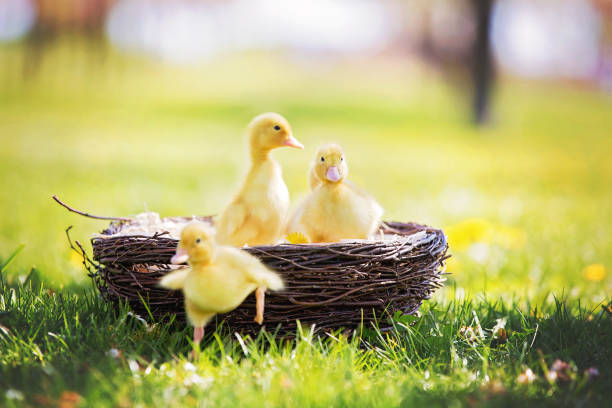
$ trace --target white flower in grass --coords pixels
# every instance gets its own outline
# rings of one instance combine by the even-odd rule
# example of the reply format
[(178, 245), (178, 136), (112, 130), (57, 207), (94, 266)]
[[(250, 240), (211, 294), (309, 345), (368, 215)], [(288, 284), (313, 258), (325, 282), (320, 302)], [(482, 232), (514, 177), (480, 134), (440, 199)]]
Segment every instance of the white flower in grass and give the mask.
[(183, 384), (186, 386), (190, 386), (195, 385), (201, 388), (209, 388), (213, 381), (213, 377), (202, 377), (194, 373), (184, 379)]
[(529, 384), (535, 381), (537, 377), (536, 376), (534, 372), (529, 368), (526, 369), (526, 370), (517, 377), (517, 381), (521, 384)]
[(505, 328), (507, 322), (507, 318), (498, 318), (500, 319), (496, 319), (496, 324), (491, 331), (494, 339), (500, 340), (500, 341), (504, 342), (507, 340), (508, 334)]
[(492, 330), (495, 332), (500, 329), (504, 329), (507, 323), (507, 319), (505, 318), (500, 318), (496, 319), (496, 324)]
[(6, 398), (10, 400), (15, 400), (22, 401), (24, 398), (24, 396), (22, 392), (18, 390), (14, 389), (8, 389), (6, 392)]
[(140, 371), (140, 367), (138, 363), (134, 360), (130, 359), (129, 361), (128, 359), (128, 365), (132, 373), (137, 373)]

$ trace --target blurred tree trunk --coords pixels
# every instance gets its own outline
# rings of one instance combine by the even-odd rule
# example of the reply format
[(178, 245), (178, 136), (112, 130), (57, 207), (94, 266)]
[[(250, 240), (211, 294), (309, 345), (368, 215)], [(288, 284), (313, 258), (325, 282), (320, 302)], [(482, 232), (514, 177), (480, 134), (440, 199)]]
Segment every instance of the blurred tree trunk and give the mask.
[(490, 113), (490, 100), (493, 81), (493, 65), (491, 57), (490, 44), (491, 10), (492, 11), (493, 0), (472, 0), (475, 14), (476, 30), (473, 47), (472, 71), (473, 93), (473, 99), (472, 103), (473, 111), (473, 120), (475, 124), (480, 125), (488, 122)]
[(98, 54), (103, 59), (106, 52), (104, 30), (104, 26), (108, 12), (116, 0), (33, 0), (37, 11), (35, 23), (26, 40), (25, 61), (23, 69), (24, 76), (28, 78), (36, 74), (42, 62), (45, 52), (61, 37), (71, 36), (75, 38), (79, 37), (89, 41), (92, 54)]

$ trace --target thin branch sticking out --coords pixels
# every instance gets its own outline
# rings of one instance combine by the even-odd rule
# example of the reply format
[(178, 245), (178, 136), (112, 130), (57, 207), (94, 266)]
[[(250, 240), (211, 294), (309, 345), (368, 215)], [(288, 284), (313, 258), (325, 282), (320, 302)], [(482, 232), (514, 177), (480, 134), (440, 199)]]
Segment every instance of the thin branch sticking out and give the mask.
[(132, 221), (131, 220), (130, 218), (118, 217), (110, 217), (98, 216), (86, 213), (75, 209), (69, 206), (60, 200), (56, 195), (52, 195), (53, 200), (54, 200), (59, 204), (64, 207), (71, 212), (90, 218), (94, 219), (105, 220), (128, 221)]

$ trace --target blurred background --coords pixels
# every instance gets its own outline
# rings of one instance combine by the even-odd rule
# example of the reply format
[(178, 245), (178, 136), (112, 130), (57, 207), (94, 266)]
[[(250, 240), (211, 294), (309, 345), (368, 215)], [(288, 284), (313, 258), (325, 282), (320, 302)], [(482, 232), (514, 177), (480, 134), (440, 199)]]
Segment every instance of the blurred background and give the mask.
[(547, 298), (553, 293), (596, 303), (610, 297), (612, 259), (612, 0), (603, 0), (223, 0), (0, 0), (0, 261), (5, 262), (22, 243), (27, 246), (2, 273), (10, 280), (38, 279), (53, 287), (80, 289), (90, 285), (79, 258), (69, 250), (63, 229), (74, 224), (73, 236), (84, 243), (106, 224), (70, 214), (49, 199), (52, 193), (77, 208), (99, 215), (125, 216), (149, 210), (165, 216), (220, 213), (247, 168), (244, 128), (253, 115), (274, 110), (286, 116), (306, 151), (276, 151), (294, 203), (307, 192), (306, 171), (316, 146), (332, 140), (344, 145), (353, 180), (370, 190), (386, 209), (386, 219), (419, 222), (446, 229), (450, 242), (449, 285), (436, 296), (500, 296), (506, 298)]

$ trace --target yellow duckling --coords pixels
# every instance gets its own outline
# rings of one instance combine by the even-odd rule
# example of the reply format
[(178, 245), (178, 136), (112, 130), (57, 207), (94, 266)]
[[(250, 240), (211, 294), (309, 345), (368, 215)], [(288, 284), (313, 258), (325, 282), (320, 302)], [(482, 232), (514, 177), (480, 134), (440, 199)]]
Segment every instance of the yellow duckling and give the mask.
[(309, 181), (312, 191), (302, 204), (298, 207), (287, 228), (287, 232), (303, 232), (311, 242), (334, 242), (344, 239), (365, 239), (374, 233), (380, 222), (383, 211), (382, 207), (366, 192), (349, 182), (344, 180), (349, 172), (342, 148), (335, 144), (330, 144), (320, 148), (317, 152), (309, 173)]
[(174, 264), (181, 264), (187, 261), (190, 267), (177, 270), (166, 275), (160, 281), (160, 286), (174, 290), (182, 289), (185, 300), (185, 309), (189, 321), (194, 327), (194, 353), (196, 357), (200, 342), (204, 334), (204, 327), (216, 314), (229, 312), (239, 306), (250, 293), (255, 291), (257, 303), (255, 321), (261, 325), (263, 321), (265, 289), (278, 290), (283, 289), (283, 282), (279, 276), (267, 268), (255, 257), (237, 248), (215, 245), (212, 231), (204, 223), (192, 222), (183, 229), (176, 253), (170, 261)]
[[(322, 183), (321, 179), (319, 176), (320, 171), (321, 163), (319, 155), (319, 150), (315, 155), (316, 158), (313, 161), (309, 169), (308, 179), (310, 190), (312, 191)], [(357, 193), (366, 197), (371, 198), (371, 196), (366, 192), (350, 180), (347, 180), (345, 174), (343, 181), (344, 184), (352, 189)], [(335, 144), (330, 144), (326, 147), (337, 149), (342, 156), (342, 149), (339, 145)], [(348, 173), (348, 168), (346, 170)], [(323, 148), (320, 148), (321, 151)]]
[(219, 243), (233, 246), (274, 244), (280, 237), (283, 225), (286, 219), (289, 203), (289, 194), (282, 176), (281, 169), (277, 162), (270, 157), (271, 150), (285, 146), (303, 149), (303, 145), (292, 136), (292, 132), (288, 121), (280, 115), (275, 113), (265, 113), (254, 118), (248, 128), (250, 146), (251, 166), (244, 183), (237, 195), (221, 215), (217, 224), (217, 239)]

